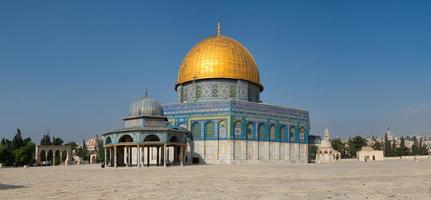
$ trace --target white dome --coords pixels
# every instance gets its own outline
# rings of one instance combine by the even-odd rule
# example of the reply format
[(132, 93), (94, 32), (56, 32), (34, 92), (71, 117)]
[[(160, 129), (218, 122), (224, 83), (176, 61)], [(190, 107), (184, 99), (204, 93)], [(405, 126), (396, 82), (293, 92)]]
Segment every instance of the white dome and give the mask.
[(332, 147), (331, 142), (328, 140), (323, 139), (321, 142), (320, 147), (325, 147), (329, 148)]
[(158, 101), (150, 97), (146, 96), (145, 97), (141, 97), (138, 101), (134, 102), (130, 108), (129, 115), (130, 117), (147, 116), (164, 116), (163, 108), (162, 107)]

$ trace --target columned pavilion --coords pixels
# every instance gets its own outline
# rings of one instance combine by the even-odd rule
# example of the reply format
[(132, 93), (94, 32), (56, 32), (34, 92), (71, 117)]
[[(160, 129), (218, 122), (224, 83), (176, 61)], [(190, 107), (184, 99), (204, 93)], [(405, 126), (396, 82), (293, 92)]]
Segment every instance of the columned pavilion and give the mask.
[(188, 141), (188, 130), (178, 127), (172, 127), (168, 126), (168, 119), (164, 117), (163, 110), (159, 103), (155, 100), (147, 96), (141, 98), (131, 106), (129, 116), (124, 119), (125, 123), (125, 128), (113, 131), (103, 134), (105, 157), (105, 166), (112, 167), (130, 167), (135, 166), (139, 167), (148, 166), (154, 166), (183, 165), (190, 156), (186, 154)]

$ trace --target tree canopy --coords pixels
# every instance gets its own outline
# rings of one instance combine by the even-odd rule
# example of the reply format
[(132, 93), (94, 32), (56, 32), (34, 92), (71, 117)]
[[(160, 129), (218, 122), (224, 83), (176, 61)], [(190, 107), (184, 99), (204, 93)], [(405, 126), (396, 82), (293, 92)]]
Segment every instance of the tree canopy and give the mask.
[(11, 141), (5, 138), (2, 138), (0, 146), (0, 162), (7, 166), (16, 165), (28, 165), (32, 163), (34, 159), (34, 155), (35, 147), (34, 143), (32, 143), (30, 138), (22, 139), (22, 134), (20, 129), (18, 129), (14, 137)]
[(41, 145), (51, 145), (51, 139), (49, 135), (50, 134), (44, 134), (41, 139), (40, 144)]
[(354, 158), (356, 158), (356, 152), (360, 151), (362, 148), (363, 147), (367, 145), (366, 139), (360, 136), (356, 136), (354, 137), (349, 139), (348, 144), (347, 150), (349, 157)]

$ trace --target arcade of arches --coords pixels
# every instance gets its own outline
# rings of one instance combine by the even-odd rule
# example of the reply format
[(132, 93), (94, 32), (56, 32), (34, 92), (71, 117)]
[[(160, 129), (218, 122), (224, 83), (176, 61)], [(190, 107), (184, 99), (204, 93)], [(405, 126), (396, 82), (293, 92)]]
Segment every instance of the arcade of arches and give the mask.
[(175, 135), (173, 135), (166, 141), (161, 140), (160, 137), (154, 134), (142, 134), (145, 135), (142, 143), (137, 142), (129, 135), (126, 134), (121, 136), (116, 144), (112, 143), (111, 137), (107, 137), (105, 141), (105, 165), (111, 167), (129, 167), (136, 166), (140, 167), (145, 166), (163, 166), (165, 167), (169, 165), (183, 165), (185, 160), (187, 160), (187, 155), (183, 152), (187, 152), (185, 143), (181, 143), (179, 137)]
[(69, 146), (57, 145), (36, 145), (35, 158), (36, 162), (39, 164), (44, 164), (42, 163), (48, 164), (48, 163), (52, 165), (67, 165), (71, 159), (72, 152), (71, 151), (71, 147)]

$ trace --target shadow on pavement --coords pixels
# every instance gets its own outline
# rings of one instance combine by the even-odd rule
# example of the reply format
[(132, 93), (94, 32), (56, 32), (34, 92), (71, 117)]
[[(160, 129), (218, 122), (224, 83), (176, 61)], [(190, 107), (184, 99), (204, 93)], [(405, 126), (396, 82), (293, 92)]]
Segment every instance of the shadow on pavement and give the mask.
[(9, 185), (0, 183), (0, 190), (14, 189), (25, 188), (25, 186), (21, 185)]

